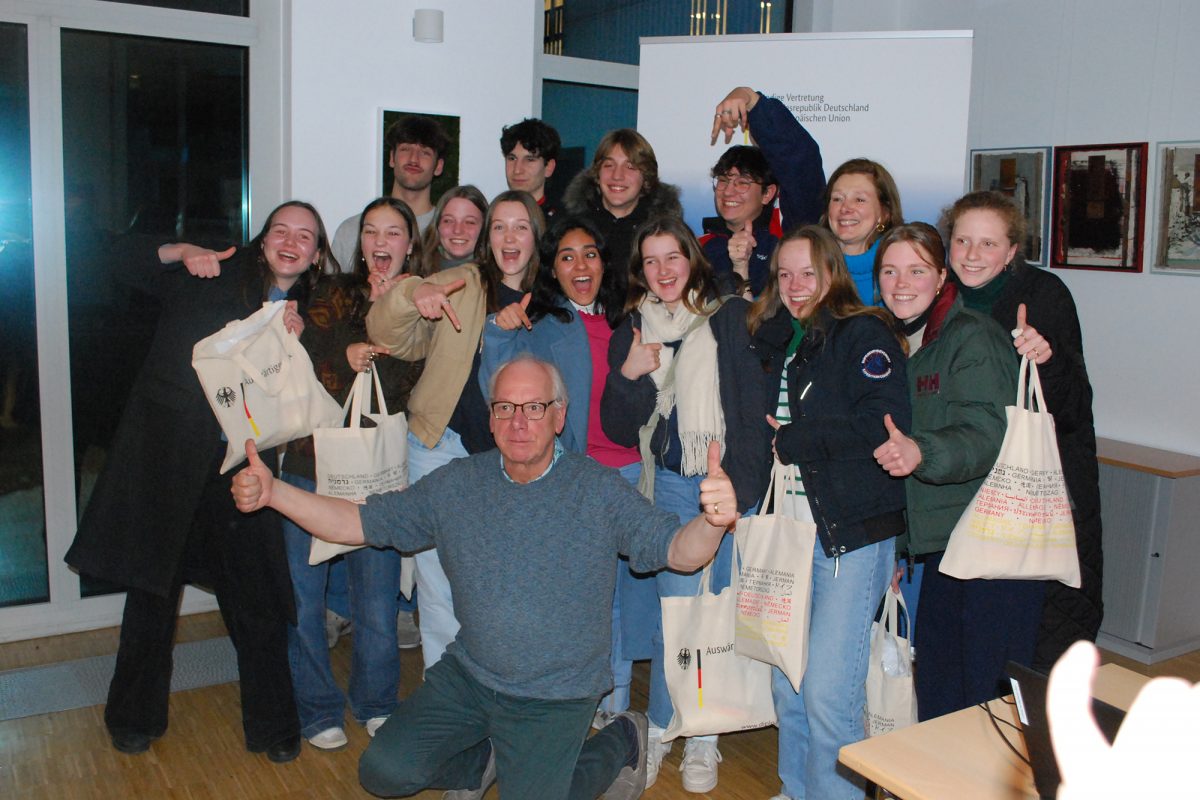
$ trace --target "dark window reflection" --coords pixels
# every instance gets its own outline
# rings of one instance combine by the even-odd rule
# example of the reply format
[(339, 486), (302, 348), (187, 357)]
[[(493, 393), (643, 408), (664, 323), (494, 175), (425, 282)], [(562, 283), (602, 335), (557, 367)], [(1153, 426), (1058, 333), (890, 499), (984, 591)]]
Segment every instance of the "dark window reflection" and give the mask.
[[(129, 391), (139, 371), (157, 321), (158, 303), (156, 297), (157, 246), (165, 242), (190, 241), (214, 246), (242, 242), (246, 237), (247, 175), (247, 53), (245, 48), (66, 30), (62, 36), (66, 240), (73, 425), (80, 514), (87, 504), (93, 484), (103, 465)], [(85, 596), (117, 589), (83, 577), (82, 590)]]
[(27, 29), (22, 25), (0, 23), (0, 607), (48, 601), (38, 380), (32, 227)]

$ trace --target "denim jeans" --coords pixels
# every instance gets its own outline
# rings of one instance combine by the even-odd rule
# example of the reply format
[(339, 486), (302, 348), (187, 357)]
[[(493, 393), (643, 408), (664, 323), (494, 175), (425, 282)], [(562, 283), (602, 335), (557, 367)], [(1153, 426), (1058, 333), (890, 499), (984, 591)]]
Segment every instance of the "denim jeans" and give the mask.
[[(621, 712), (627, 710), (630, 704), (630, 689), (632, 678), (632, 660), (625, 658), (622, 645), (621, 584), (625, 573), (629, 571), (628, 561), (617, 558), (617, 582), (613, 597), (612, 622), (612, 650), (610, 660), (613, 675), (614, 689), (600, 700), (599, 709), (611, 712)], [(636, 486), (639, 479), (641, 468), (641, 462), (634, 462), (618, 469), (619, 473), (632, 485)]]
[(795, 800), (861, 800), (865, 789), (849, 771), (837, 764), (839, 748), (864, 738), (865, 680), (868, 666), (870, 630), (879, 603), (890, 580), (894, 556), (894, 542), (890, 539), (843, 554), (837, 559), (826, 557), (819, 540), (815, 544), (808, 661), (798, 694), (778, 668), (773, 671), (773, 690), (778, 721), (779, 769), (783, 794)]
[[(348, 693), (352, 715), (360, 722), (390, 714), (396, 707), (400, 673), (396, 628), (396, 598), (399, 582), (400, 554), (394, 550), (367, 547), (344, 555), (349, 589), (349, 617), (353, 623), (352, 662)], [(302, 734), (308, 738), (330, 727), (342, 727), (346, 699), (333, 677), (325, 634), (326, 585), (330, 567), (328, 562), (312, 566), (307, 563), (312, 536), (284, 517), (283, 528), (296, 608), (297, 624), (288, 629), (288, 654)], [(284, 481), (311, 492), (315, 488), (312, 481), (284, 473)]]
[[(448, 579), (441, 566), (436, 549), (429, 549), (416, 554), (414, 559), (416, 570), (415, 577), (420, 606), (419, 623), (425, 669), (429, 668), (439, 660), (450, 642), (454, 639), (460, 626), (454, 614), (452, 595)], [(458, 434), (447, 427), (435, 448), (429, 449), (412, 433), (408, 433), (408, 458), (409, 482), (413, 483), (439, 467), (468, 454)]]
[[(328, 609), (345, 618), (350, 618), (350, 603), (346, 562), (341, 557), (331, 560), (326, 589), (326, 605)], [(404, 597), (403, 593), (398, 596), (398, 610), (411, 614), (417, 609), (417, 595), (414, 589), (411, 599)]]
[[(655, 471), (655, 505), (663, 510), (675, 513), (682, 524), (692, 519), (700, 512), (699, 499), (699, 486), (704, 476), (683, 477), (672, 471), (660, 467)], [(651, 662), (648, 716), (652, 726), (665, 729), (670, 723), (673, 711), (664, 673), (661, 616), (653, 638), (654, 652)], [(669, 570), (663, 570), (655, 574), (659, 597), (696, 595), (700, 584), (701, 572), (683, 574)], [(712, 572), (711, 590), (717, 593), (728, 586), (733, 548), (733, 536), (725, 535), (715, 555)], [(699, 737), (714, 740), (716, 737)]]
[(587, 737), (597, 698), (550, 700), (512, 696), (484, 687), (452, 656), (440, 660), (426, 672), (425, 681), (409, 695), (368, 745), (359, 762), (360, 784), (372, 794), (388, 797), (409, 796), (428, 788), (450, 789), (478, 787), (490, 752), (494, 749), (498, 784), (501, 798), (542, 798), (546, 800), (592, 800), (608, 789), (630, 755), (630, 742), (621, 725), (612, 725), (593, 736)]

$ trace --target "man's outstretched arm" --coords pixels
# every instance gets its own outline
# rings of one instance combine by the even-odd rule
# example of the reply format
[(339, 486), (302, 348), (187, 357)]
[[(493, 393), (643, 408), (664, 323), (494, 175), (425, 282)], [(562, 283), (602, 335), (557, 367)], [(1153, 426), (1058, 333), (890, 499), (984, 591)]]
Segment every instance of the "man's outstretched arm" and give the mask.
[(248, 465), (234, 476), (231, 491), (238, 509), (246, 514), (268, 506), (289, 518), (305, 531), (322, 540), (343, 545), (364, 545), (365, 541), (357, 505), (347, 500), (316, 495), (276, 479), (260, 458), (253, 440), (248, 438), (246, 445)]

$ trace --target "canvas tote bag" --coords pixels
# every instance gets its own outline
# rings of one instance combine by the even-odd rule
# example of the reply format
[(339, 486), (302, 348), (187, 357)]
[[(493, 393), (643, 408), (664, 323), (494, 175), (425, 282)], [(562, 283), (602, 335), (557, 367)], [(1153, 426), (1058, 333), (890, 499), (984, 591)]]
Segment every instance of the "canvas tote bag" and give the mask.
[(911, 620), (902, 594), (889, 586), (884, 598), (881, 619), (872, 624), (869, 664), (867, 676), (865, 717), (869, 736), (877, 736), (917, 723), (917, 702), (913, 683), (912, 654), (909, 639), (900, 635), (900, 617), (903, 612), (905, 630), (911, 638)]
[(956, 578), (1053, 579), (1077, 589), (1080, 585), (1080, 573), (1072, 514), (1058, 450), (1053, 417), (1047, 412), (1036, 363), (1023, 357), (1020, 369), (1016, 405), (1006, 407), (1007, 428), (996, 463), (952, 532), (939, 571)]
[(245, 441), (252, 438), (260, 450), (280, 445), (309, 435), (317, 427), (335, 425), (341, 419), (342, 409), (316, 378), (310, 358), (296, 336), (284, 329), (283, 316), (286, 301), (269, 302), (249, 317), (228, 323), (219, 331), (201, 340), (194, 346), (192, 361), (208, 401), (228, 441), (227, 453), (220, 470), (222, 474), (245, 460)]
[[(349, 426), (314, 429), (316, 489), (318, 494), (361, 502), (369, 495), (401, 489), (408, 484), (407, 453), (407, 422), (404, 413), (389, 414), (378, 372), (372, 369), (358, 374), (347, 398), (345, 407), (349, 413)], [(308, 563), (314, 565), (359, 547), (329, 543), (313, 536)], [(377, 413), (370, 413), (372, 384), (377, 406)], [(364, 417), (374, 423), (374, 427), (363, 427), (361, 422)]]
[(730, 586), (716, 595), (711, 592), (712, 561), (704, 568), (697, 596), (661, 597), (665, 676), (674, 711), (662, 740), (670, 741), (679, 736), (692, 737), (765, 727), (776, 722), (771, 685), (771, 665), (736, 654), (734, 644), (737, 568), (733, 566)]
[(816, 524), (795, 519), (785, 513), (786, 491), (793, 484), (791, 469), (775, 460), (769, 485), (757, 515), (740, 517), (735, 532), (735, 541), (740, 563), (736, 621), (736, 653), (780, 667), (797, 693), (807, 662), (813, 561), (816, 536)]

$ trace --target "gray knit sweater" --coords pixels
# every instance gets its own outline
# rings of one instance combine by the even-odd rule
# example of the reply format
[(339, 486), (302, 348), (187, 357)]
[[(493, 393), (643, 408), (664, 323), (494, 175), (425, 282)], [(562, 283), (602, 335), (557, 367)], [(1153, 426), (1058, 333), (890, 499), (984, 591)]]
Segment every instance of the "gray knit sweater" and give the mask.
[(580, 454), (565, 453), (545, 476), (529, 484), (512, 484), (502, 472), (497, 449), (445, 464), (404, 491), (371, 497), (359, 513), (367, 542), (409, 553), (435, 546), (450, 583), (461, 629), (446, 653), (459, 659), (475, 678), (491, 689), (519, 697), (562, 699), (599, 696), (613, 687), (609, 659), (616, 553), (626, 554), (636, 572), (650, 572), (665, 567), (669, 544), (679, 525), (677, 516), (656, 509), (616, 472)]

